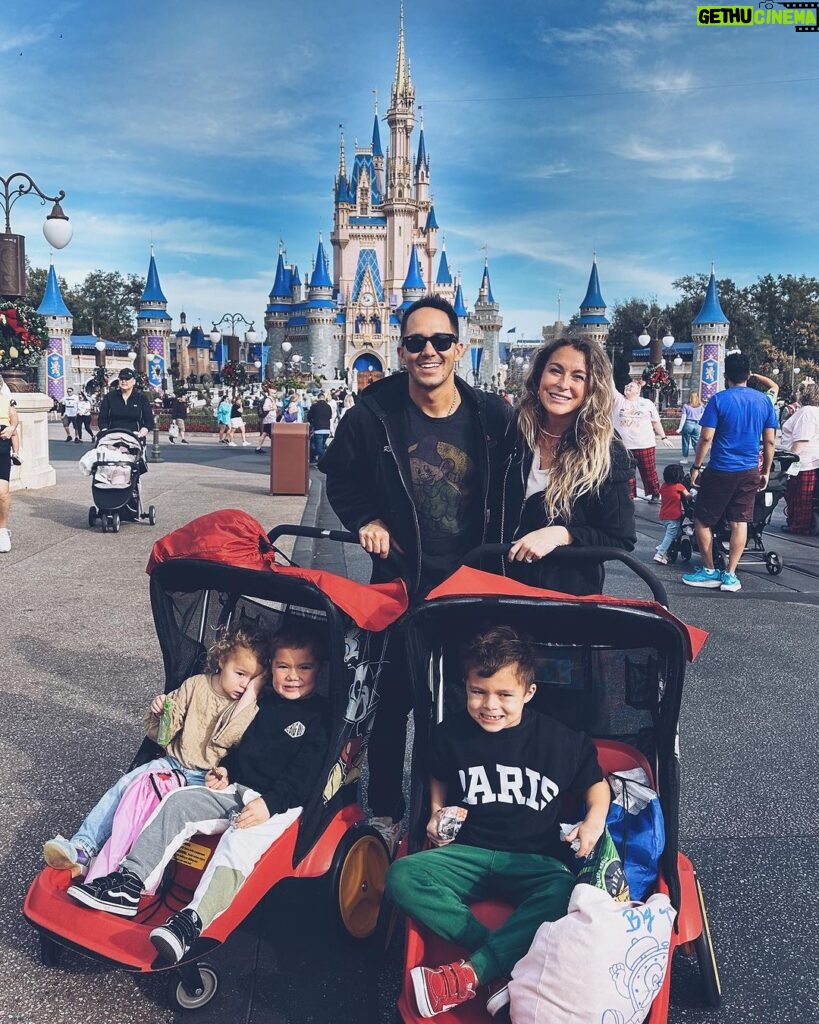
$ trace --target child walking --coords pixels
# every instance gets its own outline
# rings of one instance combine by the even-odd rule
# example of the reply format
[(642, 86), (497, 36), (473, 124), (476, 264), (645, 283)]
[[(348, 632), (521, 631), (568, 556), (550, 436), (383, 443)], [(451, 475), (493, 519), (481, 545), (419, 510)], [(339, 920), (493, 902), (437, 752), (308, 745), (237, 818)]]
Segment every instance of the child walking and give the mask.
[(670, 464), (663, 469), (663, 482), (660, 488), (660, 501), (659, 520), (665, 523), (665, 535), (656, 550), (653, 560), (659, 564), (668, 565), (667, 553), (672, 544), (681, 535), (683, 513), (682, 500), (690, 498), (690, 493), (683, 484), (684, 470), (680, 464)]
[(267, 849), (297, 820), (315, 784), (327, 754), (329, 703), (313, 692), (323, 659), (323, 647), (316, 630), (307, 625), (295, 625), (282, 629), (273, 640), (272, 691), (260, 695), (258, 715), (222, 766), (209, 770), (204, 787), (176, 790), (163, 799), (117, 871), (88, 883), (71, 885), (67, 893), (85, 906), (127, 917), (135, 917), (143, 890), (153, 891), (175, 851), (195, 833), (222, 835), (190, 902), (149, 935), (161, 957), (171, 964), (182, 959), (205, 928), (227, 909), (242, 884)]
[[(206, 672), (187, 678), (178, 689), (168, 694), (157, 694), (144, 717), (147, 737), (156, 741), (166, 698), (171, 700), (170, 738), (165, 747), (167, 755), (138, 766), (124, 775), (105, 793), (69, 840), (59, 834), (44, 844), (43, 853), (46, 863), (53, 868), (71, 870), (74, 876), (82, 874), (111, 835), (115, 813), (125, 791), (134, 779), (145, 772), (178, 769), (183, 773), (189, 785), (205, 785), (207, 770), (214, 768), (239, 741), (257, 713), (257, 693), (269, 673), (270, 638), (264, 631), (243, 626), (226, 631), (209, 649)], [(240, 700), (249, 689), (246, 699)]]
[[(430, 1018), (475, 997), (478, 986), (509, 977), (513, 965), (526, 953), (540, 924), (565, 916), (575, 877), (562, 862), (543, 853), (557, 838), (558, 796), (569, 789), (585, 799), (587, 814), (568, 835), (568, 842), (579, 839), (578, 858), (590, 854), (603, 832), (610, 796), (591, 739), (527, 707), (535, 693), (535, 658), (532, 646), (507, 625), (487, 628), (472, 639), (462, 659), (467, 709), (446, 718), (433, 732), (429, 757), (431, 813), (426, 835), (434, 848), (399, 859), (389, 869), (386, 886), (388, 897), (402, 910), (441, 937), (470, 950), (470, 958), (441, 966), (418, 966), (410, 972), (419, 1014)], [(472, 915), (469, 903), (499, 895), (516, 906), (502, 927), (492, 932)], [(468, 813), (454, 840), (440, 838), (441, 808), (456, 804)], [(487, 1008), (494, 1014), (505, 999), (500, 991), (488, 1000)]]

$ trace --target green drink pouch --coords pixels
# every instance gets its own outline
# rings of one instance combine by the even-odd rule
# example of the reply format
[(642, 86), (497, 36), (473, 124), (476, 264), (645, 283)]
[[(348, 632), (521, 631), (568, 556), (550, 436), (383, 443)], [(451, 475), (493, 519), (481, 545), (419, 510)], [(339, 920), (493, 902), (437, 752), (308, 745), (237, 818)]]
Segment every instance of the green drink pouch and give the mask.
[(163, 709), (160, 718), (157, 740), (159, 746), (166, 747), (172, 738), (172, 715), (171, 711), (172, 707), (172, 701), (170, 697), (166, 697), (163, 704)]

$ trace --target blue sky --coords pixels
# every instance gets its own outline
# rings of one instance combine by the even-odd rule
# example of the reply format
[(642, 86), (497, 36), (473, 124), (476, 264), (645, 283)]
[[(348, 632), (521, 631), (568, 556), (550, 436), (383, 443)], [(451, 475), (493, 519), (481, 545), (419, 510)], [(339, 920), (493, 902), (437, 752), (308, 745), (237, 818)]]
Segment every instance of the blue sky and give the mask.
[[(819, 35), (783, 26), (697, 27), (695, 0), (516, 0), (512, 2), (406, 0), (405, 32), (417, 102), (422, 105), (436, 212), (453, 269), (462, 271), (467, 305), (475, 303), (486, 243), (493, 288), (508, 327), (532, 338), (557, 317), (559, 292), (563, 320), (575, 312), (585, 292), (593, 251), (597, 251), (602, 293), (609, 306), (633, 296), (673, 301), (672, 279), (710, 269), (746, 285), (765, 272), (818, 275), (819, 197), (815, 184), (819, 155)], [(56, 270), (73, 283), (95, 268), (145, 274), (152, 240), (170, 313), (208, 324), (225, 312), (241, 312), (261, 326), (281, 236), (301, 270), (308, 268), (321, 230), (327, 241), (332, 223), (332, 183), (338, 160), (338, 124), (344, 123), (348, 149), (369, 142), (375, 88), (384, 115), (394, 70), (399, 3), (257, 0), (146, 0), (129, 6), (94, 0), (53, 0), (46, 15), (31, 2), (5, 0), (0, 52), (0, 102), (4, 125), (0, 175), (24, 169), (48, 194), (64, 188), (75, 239), (54, 257)], [(47, 266), (48, 250), (40, 229), (44, 212), (30, 196), (14, 207), (11, 229), (25, 234), (31, 263)]]

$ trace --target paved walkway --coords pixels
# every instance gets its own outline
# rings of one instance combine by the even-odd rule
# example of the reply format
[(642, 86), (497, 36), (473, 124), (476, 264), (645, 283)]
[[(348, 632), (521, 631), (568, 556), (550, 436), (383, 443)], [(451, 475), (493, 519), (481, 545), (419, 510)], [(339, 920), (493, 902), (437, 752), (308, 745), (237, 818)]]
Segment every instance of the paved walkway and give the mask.
[[(61, 444), (58, 427), (52, 431), (57, 488), (15, 495), (12, 511), (13, 552), (0, 560), (0, 605), (4, 610), (4, 738), (0, 748), (5, 828), (0, 836), (0, 909), (4, 922), (0, 967), (0, 1023), (61, 1024), (92, 1020), (107, 1024), (170, 1024), (179, 1018), (166, 1008), (164, 976), (128, 976), (67, 954), (58, 970), (45, 970), (37, 961), (36, 938), (18, 914), (25, 890), (40, 865), (40, 844), (55, 831), (71, 829), (119, 769), (126, 767), (139, 741), (141, 716), (151, 696), (161, 688), (159, 654), (149, 608), (145, 565), (153, 540), (207, 510), (242, 507), (267, 526), (286, 521), (335, 526), (317, 473), (308, 501), (267, 495), (266, 457), (206, 441), (163, 449), (164, 463), (150, 466), (144, 493), (159, 509), (156, 528), (125, 523), (117, 536), (87, 529), (90, 483), (75, 472), (77, 446)], [(683, 769), (682, 846), (696, 862), (705, 886), (726, 992), (720, 1015), (701, 1008), (695, 968), (683, 960), (675, 964), (671, 1024), (802, 1024), (819, 1020), (815, 973), (819, 952), (815, 922), (818, 900), (813, 868), (817, 841), (814, 765), (819, 757), (816, 730), (815, 666), (818, 661), (819, 538), (789, 538), (775, 529), (782, 521), (779, 511), (765, 542), (779, 550), (788, 568), (777, 578), (758, 566), (746, 569), (740, 594), (692, 591), (680, 584), (680, 567), (658, 567), (678, 615), (713, 632), (710, 641), (687, 677), (681, 726)], [(382, 963), (374, 951), (343, 939), (332, 929), (325, 883), (280, 884), (211, 960), (221, 968), (222, 993), (196, 1017), (200, 1024), (305, 1024), (391, 1024), (401, 965), (399, 942)], [(295, 559), (366, 579), (369, 564), (358, 548), (322, 543), (322, 547), (298, 544)], [(661, 534), (655, 507), (638, 502), (638, 555), (647, 561)], [(621, 569), (607, 576), (612, 591), (635, 596), (641, 592)]]

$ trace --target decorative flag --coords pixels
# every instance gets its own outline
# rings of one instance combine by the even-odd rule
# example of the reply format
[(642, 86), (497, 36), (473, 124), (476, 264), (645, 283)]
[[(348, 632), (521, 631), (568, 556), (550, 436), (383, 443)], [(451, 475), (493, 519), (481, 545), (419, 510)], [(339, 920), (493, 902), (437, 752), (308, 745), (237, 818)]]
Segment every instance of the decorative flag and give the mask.
[(483, 346), (473, 346), (471, 349), (471, 360), (473, 373), (477, 376), (480, 372), (480, 368), (483, 352)]
[(511, 334), (516, 333), (516, 327), (510, 328), (512, 329), (507, 330), (507, 334)]

